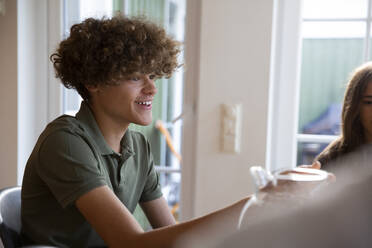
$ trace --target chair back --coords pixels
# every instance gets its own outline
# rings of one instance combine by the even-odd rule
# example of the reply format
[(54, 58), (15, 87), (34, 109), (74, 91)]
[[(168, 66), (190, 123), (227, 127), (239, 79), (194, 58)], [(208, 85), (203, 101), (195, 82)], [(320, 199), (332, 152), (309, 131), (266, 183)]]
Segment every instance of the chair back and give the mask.
[(17, 247), (21, 246), (21, 240), (20, 236), (21, 226), (21, 187), (11, 187), (5, 188), (0, 190), (0, 235), (4, 248), (10, 248)]

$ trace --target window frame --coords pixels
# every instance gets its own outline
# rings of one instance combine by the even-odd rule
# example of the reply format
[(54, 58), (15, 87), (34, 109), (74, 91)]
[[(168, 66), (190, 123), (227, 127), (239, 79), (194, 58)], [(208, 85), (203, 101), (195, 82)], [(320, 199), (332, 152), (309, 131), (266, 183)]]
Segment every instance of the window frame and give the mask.
[(300, 79), (301, 55), (302, 44), (300, 39), (301, 29), (302, 1), (294, 0), (279, 0), (274, 1), (273, 14), (273, 28), (272, 35), (273, 39), (272, 43), (270, 80), (269, 87), (269, 100), (266, 159), (266, 169), (272, 171), (287, 168), (294, 168), (296, 161), (297, 145), (296, 134), (298, 127), (299, 80)]
[[(63, 17), (63, 4), (64, 0), (57, 0), (53, 1), (48, 1), (48, 55), (52, 54), (55, 50), (56, 47), (63, 38), (63, 22), (61, 21)], [(58, 117), (62, 113), (63, 105), (63, 101), (62, 86), (58, 79), (55, 77), (55, 73), (53, 65), (50, 61), (48, 64), (48, 107), (48, 122), (49, 122)]]
[(303, 134), (298, 132), (299, 112), (299, 102), (302, 44), (301, 26), (303, 22), (325, 21), (334, 22), (358, 22), (362, 21), (366, 23), (366, 30), (364, 38), (364, 61), (368, 61), (371, 47), (372, 0), (368, 0), (367, 18), (302, 18), (303, 1), (289, 0), (276, 0), (274, 6), (273, 43), (273, 53), (272, 57), (270, 90), (269, 119), (268, 135), (267, 162), (266, 167), (273, 171), (283, 168), (294, 168), (297, 164), (297, 150), (299, 142), (316, 143), (330, 143), (339, 136), (333, 135)]

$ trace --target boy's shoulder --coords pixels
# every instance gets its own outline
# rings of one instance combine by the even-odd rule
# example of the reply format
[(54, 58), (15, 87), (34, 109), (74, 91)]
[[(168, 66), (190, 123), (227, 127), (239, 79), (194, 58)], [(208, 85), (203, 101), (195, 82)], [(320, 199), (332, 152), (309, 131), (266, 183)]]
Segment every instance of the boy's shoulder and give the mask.
[(63, 130), (70, 130), (72, 131), (77, 129), (81, 129), (80, 125), (79, 120), (76, 119), (76, 117), (68, 115), (63, 115), (61, 116), (60, 116), (55, 119), (46, 126), (45, 131), (54, 132), (52, 131)]
[(63, 115), (58, 117), (49, 123), (45, 128), (41, 134), (39, 138), (40, 139), (44, 140), (44, 139), (52, 134), (59, 133), (72, 134), (76, 134), (80, 135), (84, 133), (84, 130), (82, 126), (79, 121), (74, 116), (64, 115)]

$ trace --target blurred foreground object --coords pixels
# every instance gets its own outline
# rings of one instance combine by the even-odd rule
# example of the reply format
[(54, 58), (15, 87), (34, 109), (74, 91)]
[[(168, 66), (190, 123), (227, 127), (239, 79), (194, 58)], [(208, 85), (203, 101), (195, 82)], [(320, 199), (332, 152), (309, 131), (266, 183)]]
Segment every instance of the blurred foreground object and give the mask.
[[(268, 204), (275, 204), (285, 202), (291, 206), (295, 207), (299, 207), (301, 202), (305, 201), (307, 198), (311, 197), (323, 186), (327, 185), (329, 174), (325, 171), (318, 169), (300, 167), (294, 168), (291, 170), (283, 170), (272, 173), (259, 166), (254, 166), (250, 168), (251, 177), (252, 176), (255, 188), (255, 193), (242, 209), (238, 222), (238, 228), (239, 230), (246, 215), (251, 216), (258, 212), (262, 211), (262, 207), (266, 208)], [(254, 210), (248, 211), (250, 208), (255, 208)]]
[(244, 218), (242, 231), (238, 233), (214, 247), (232, 247), (236, 248), (245, 247), (284, 247), (288, 248), (305, 247), (372, 247), (372, 237), (371, 233), (372, 227), (372, 195), (371, 191), (372, 183), (372, 145), (363, 147), (356, 152), (342, 158), (338, 163), (339, 169), (335, 173), (337, 177), (337, 182), (331, 185), (309, 200), (305, 201), (301, 208), (293, 209), (284, 201), (269, 205), (265, 208), (257, 208), (261, 211), (252, 218)]

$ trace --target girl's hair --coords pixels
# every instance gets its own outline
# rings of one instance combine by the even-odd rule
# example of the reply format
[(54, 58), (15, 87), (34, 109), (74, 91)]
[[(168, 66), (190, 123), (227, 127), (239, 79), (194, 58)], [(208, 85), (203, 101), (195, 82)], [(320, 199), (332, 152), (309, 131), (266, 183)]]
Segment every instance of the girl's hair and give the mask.
[(69, 37), (61, 42), (55, 53), (49, 57), (55, 67), (56, 77), (60, 78), (65, 87), (76, 89), (83, 99), (88, 100), (90, 97), (85, 85), (95, 85), (104, 84), (109, 85), (116, 84), (119, 80), (136, 72), (148, 74), (152, 73), (159, 77), (165, 77), (169, 78), (176, 69), (180, 66), (177, 60), (177, 57), (180, 51), (180, 43), (176, 41), (167, 35), (164, 29), (142, 17), (129, 18), (118, 15), (110, 19), (106, 18), (99, 19), (89, 18), (78, 24), (72, 25)]
[(367, 87), (368, 83), (372, 82), (372, 62), (368, 62), (357, 68), (352, 74), (345, 93), (342, 111), (341, 126), (341, 133), (340, 137), (326, 147), (315, 159), (321, 162), (322, 165), (325, 164), (338, 157), (354, 150), (365, 143), (364, 131), (360, 117), (360, 109), (364, 93)]

